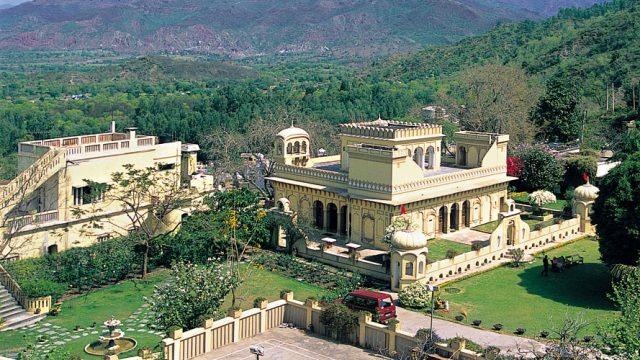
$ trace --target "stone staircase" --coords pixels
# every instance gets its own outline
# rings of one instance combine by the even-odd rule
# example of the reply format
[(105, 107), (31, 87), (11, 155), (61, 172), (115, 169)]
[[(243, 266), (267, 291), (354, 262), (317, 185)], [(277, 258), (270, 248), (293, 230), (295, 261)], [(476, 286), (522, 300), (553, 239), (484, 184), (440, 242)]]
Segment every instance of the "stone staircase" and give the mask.
[(4, 326), (0, 331), (10, 330), (19, 328), (33, 324), (45, 317), (47, 314), (31, 314), (26, 312), (24, 308), (20, 306), (16, 300), (6, 288), (0, 284), (0, 318), (4, 320)]

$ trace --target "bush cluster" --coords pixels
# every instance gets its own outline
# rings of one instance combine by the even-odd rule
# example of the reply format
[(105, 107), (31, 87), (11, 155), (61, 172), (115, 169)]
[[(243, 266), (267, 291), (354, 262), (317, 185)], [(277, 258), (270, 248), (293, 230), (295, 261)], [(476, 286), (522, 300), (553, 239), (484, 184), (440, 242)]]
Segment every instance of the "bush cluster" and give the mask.
[(419, 309), (424, 308), (430, 306), (431, 294), (426, 285), (422, 284), (418, 282), (415, 282), (406, 287), (402, 289), (398, 295), (399, 300), (401, 305), (406, 307)]
[(30, 297), (37, 297), (51, 295), (55, 300), (61, 296), (66, 289), (74, 289), (78, 291), (85, 291), (91, 288), (113, 283), (123, 280), (139, 269), (139, 255), (135, 250), (135, 242), (128, 238), (120, 238), (83, 248), (73, 248), (66, 251), (37, 258), (20, 260), (6, 264), (6, 268)]

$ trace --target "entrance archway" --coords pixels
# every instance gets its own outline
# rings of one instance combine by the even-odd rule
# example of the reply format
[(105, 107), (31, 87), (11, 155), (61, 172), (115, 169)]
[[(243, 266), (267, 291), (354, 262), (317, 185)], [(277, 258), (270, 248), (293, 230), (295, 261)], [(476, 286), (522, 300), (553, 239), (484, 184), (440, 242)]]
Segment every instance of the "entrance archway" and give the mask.
[(346, 235), (347, 233), (347, 221), (348, 207), (346, 206), (342, 206), (340, 210), (340, 214), (339, 229), (340, 234)]
[(424, 151), (422, 147), (417, 147), (414, 151), (413, 159), (416, 164), (422, 169), (424, 168), (425, 159), (424, 158)]
[(438, 216), (438, 230), (437, 228), (438, 233), (444, 233), (448, 232), (447, 223), (448, 225), (447, 212), (447, 208), (444, 206), (439, 209)]
[(459, 151), (458, 158), (458, 165), (465, 166), (467, 165), (467, 152), (465, 147), (464, 146), (460, 146), (458, 150)]
[(462, 211), (462, 223), (464, 227), (470, 227), (470, 203), (467, 199), (467, 201), (463, 202)]
[(54, 254), (58, 252), (58, 246), (59, 245), (55, 244), (50, 246), (47, 248), (47, 253), (50, 254)]
[(328, 231), (333, 233), (337, 233), (338, 229), (338, 210), (337, 206), (333, 203), (329, 203), (327, 206), (328, 216)]
[(454, 203), (451, 208), (450, 217), (450, 223), (451, 229), (459, 230), (459, 212), (460, 211), (458, 203)]
[(320, 229), (323, 229), (324, 225), (324, 206), (322, 202), (317, 200), (315, 200), (313, 206), (314, 216), (315, 222), (315, 226)]

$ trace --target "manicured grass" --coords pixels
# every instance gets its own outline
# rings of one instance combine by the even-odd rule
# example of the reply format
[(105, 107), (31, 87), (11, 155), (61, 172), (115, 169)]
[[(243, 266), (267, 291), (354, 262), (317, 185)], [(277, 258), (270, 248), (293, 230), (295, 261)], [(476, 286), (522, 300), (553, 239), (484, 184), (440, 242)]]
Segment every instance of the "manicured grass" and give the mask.
[[(143, 308), (145, 296), (151, 296), (155, 285), (167, 280), (169, 274), (169, 270), (160, 270), (151, 274), (145, 280), (135, 279), (93, 291), (64, 301), (60, 315), (56, 317), (49, 316), (32, 328), (0, 332), (0, 354), (14, 353), (35, 342), (40, 334), (38, 330), (44, 328), (46, 322), (51, 330), (68, 333), (68, 340), (73, 336), (81, 336), (61, 345), (73, 354), (86, 359), (99, 359), (84, 353), (84, 348), (87, 344), (96, 340), (99, 335), (89, 333), (97, 330), (101, 332), (101, 324), (112, 316), (124, 322), (121, 327), (125, 332), (126, 336), (134, 338), (138, 343), (137, 348), (122, 355), (126, 356), (134, 356), (141, 347), (155, 348), (154, 351), (160, 351), (159, 346), (162, 336), (147, 332), (145, 317), (148, 308)], [(266, 297), (269, 301), (278, 300), (281, 289), (289, 289), (293, 291), (296, 299), (303, 300), (311, 296), (319, 298), (326, 293), (325, 289), (277, 274), (264, 269), (250, 268), (247, 279), (238, 289), (239, 305), (244, 309), (251, 308), (256, 297)], [(225, 299), (223, 309), (231, 306), (231, 295)], [(77, 324), (84, 330), (77, 332), (72, 331)], [(96, 329), (90, 328), (94, 321), (98, 324)], [(47, 334), (51, 344), (55, 336)], [(138, 315), (133, 314), (138, 310)]]
[(519, 327), (527, 328), (526, 336), (537, 336), (543, 330), (551, 331), (554, 327), (560, 325), (566, 315), (573, 316), (580, 314), (591, 323), (583, 335), (593, 335), (597, 324), (617, 314), (606, 295), (610, 290), (610, 280), (608, 269), (599, 261), (598, 242), (592, 239), (585, 239), (546, 252), (550, 259), (556, 256), (579, 254), (584, 257), (584, 264), (576, 265), (561, 273), (550, 272), (548, 277), (541, 277), (543, 255), (538, 255), (534, 262), (520, 268), (502, 267), (479, 275), (446, 285), (445, 288), (454, 288), (462, 290), (458, 293), (442, 292), (442, 297), (450, 303), (450, 313), (438, 312), (441, 316), (451, 319), (462, 312), (467, 312), (468, 316), (463, 322), (470, 323), (475, 319), (482, 320), (482, 327), (490, 329), (493, 324), (500, 323), (504, 325), (504, 332), (512, 332)]
[(447, 257), (447, 251), (451, 249), (457, 252), (457, 254), (461, 254), (466, 252), (471, 251), (471, 246), (443, 239), (436, 239), (434, 240), (430, 240), (427, 245), (428, 251), (428, 258), (429, 262), (434, 262), (448, 258)]
[(152, 295), (154, 286), (166, 280), (169, 273), (167, 269), (162, 269), (148, 275), (146, 279), (133, 279), (111, 286), (96, 290), (63, 302), (61, 312), (57, 317), (50, 316), (45, 320), (49, 323), (71, 329), (77, 325), (83, 328), (90, 326), (94, 322), (101, 324), (113, 316), (117, 319), (125, 319), (129, 316), (144, 303), (144, 297)]
[[(329, 292), (326, 289), (291, 278), (267, 270), (254, 268), (249, 269), (247, 278), (238, 290), (237, 295), (239, 301), (239, 305), (243, 310), (252, 308), (255, 298), (259, 297), (263, 297), (270, 301), (274, 301), (280, 299), (280, 290), (287, 289), (293, 291), (295, 300), (303, 301), (309, 297), (315, 297), (318, 299)], [(228, 295), (223, 306), (227, 308), (231, 306), (231, 295)]]

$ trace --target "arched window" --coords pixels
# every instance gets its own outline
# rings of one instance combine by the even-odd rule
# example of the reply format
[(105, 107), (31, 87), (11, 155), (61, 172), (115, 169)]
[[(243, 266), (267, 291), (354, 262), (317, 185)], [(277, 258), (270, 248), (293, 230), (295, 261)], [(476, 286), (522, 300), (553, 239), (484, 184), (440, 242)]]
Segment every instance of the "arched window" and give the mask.
[(300, 142), (296, 141), (294, 145), (293, 150), (295, 154), (299, 154), (300, 152)]
[(424, 262), (422, 261), (420, 261), (418, 267), (418, 272), (419, 274), (423, 274), (424, 272)]
[(303, 141), (302, 144), (302, 153), (305, 154), (307, 153), (307, 145), (306, 141)]
[(290, 143), (288, 143), (287, 146), (287, 154), (292, 154), (293, 152), (293, 145)]
[(408, 276), (413, 276), (414, 272), (414, 267), (413, 262), (407, 262), (405, 268), (405, 275)]

